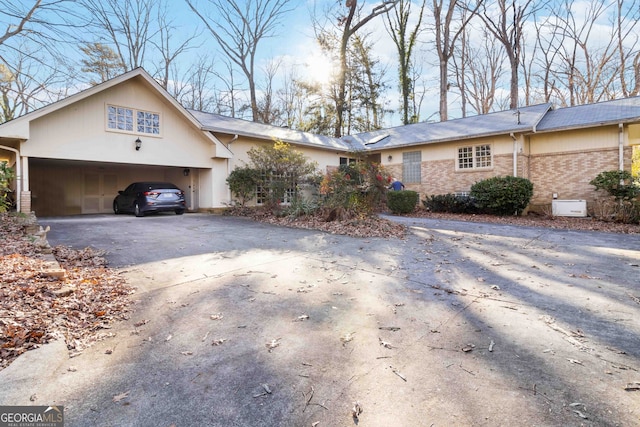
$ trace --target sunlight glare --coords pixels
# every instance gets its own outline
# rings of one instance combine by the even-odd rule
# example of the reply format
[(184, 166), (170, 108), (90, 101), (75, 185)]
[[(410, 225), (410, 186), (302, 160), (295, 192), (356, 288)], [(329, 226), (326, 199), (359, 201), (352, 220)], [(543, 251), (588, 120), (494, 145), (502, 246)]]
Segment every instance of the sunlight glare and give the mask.
[(322, 53), (314, 52), (305, 58), (304, 62), (306, 74), (311, 81), (322, 85), (328, 84), (331, 80), (334, 70), (333, 64), (332, 60)]

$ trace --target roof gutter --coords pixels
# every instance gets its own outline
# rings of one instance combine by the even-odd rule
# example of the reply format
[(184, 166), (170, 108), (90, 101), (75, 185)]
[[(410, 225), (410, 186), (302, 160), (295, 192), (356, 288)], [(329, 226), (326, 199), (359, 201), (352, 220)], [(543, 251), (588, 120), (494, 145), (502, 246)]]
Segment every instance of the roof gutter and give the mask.
[(3, 149), (14, 152), (16, 155), (16, 211), (20, 213), (21, 205), (22, 178), (21, 171), (21, 156), (19, 150), (11, 147), (0, 145), (0, 149)]

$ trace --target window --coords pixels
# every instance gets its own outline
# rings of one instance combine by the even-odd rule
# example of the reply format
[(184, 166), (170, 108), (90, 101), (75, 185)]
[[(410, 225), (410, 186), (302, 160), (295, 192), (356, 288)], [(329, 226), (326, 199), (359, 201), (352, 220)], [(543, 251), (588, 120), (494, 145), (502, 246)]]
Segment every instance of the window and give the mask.
[(128, 108), (109, 105), (107, 108), (107, 128), (113, 130), (128, 132), (134, 132), (155, 135), (160, 135), (160, 115), (156, 113), (144, 111), (140, 111)]
[(484, 145), (462, 147), (458, 148), (458, 158), (457, 169), (469, 169), (488, 168), (492, 167), (492, 162), (491, 147), (488, 143)]
[(403, 152), (403, 174), (402, 181), (405, 183), (421, 183), (421, 151), (416, 151), (414, 152)]
[(268, 204), (273, 193), (282, 195), (279, 198), (278, 203), (288, 205), (293, 201), (296, 195), (296, 183), (292, 182), (286, 173), (285, 175), (262, 172), (261, 177), (261, 182), (256, 187), (256, 200), (258, 205)]
[(349, 164), (349, 165), (357, 163), (355, 158), (340, 157), (339, 160), (339, 164), (341, 165), (345, 165)]

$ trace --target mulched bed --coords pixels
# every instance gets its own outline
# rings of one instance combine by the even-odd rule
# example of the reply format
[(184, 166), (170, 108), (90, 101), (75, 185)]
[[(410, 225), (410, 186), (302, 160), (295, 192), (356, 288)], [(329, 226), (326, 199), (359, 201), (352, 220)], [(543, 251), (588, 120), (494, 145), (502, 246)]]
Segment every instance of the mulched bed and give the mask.
[[(406, 230), (404, 226), (376, 216), (360, 219), (349, 219), (342, 221), (326, 221), (327, 214), (302, 216), (294, 218), (287, 216), (275, 216), (263, 210), (246, 208), (245, 209), (232, 211), (228, 214), (249, 217), (257, 221), (284, 226), (320, 230), (334, 234), (341, 234), (356, 237), (368, 237), (401, 238), (405, 236)], [(412, 213), (402, 216), (407, 217), (453, 220), (469, 222), (478, 222), (517, 225), (518, 226), (541, 227), (547, 228), (632, 234), (640, 234), (640, 224), (626, 224), (601, 221), (590, 218), (568, 217), (554, 217), (532, 214), (525, 216), (501, 216), (474, 214), (433, 213), (424, 209), (418, 209)]]

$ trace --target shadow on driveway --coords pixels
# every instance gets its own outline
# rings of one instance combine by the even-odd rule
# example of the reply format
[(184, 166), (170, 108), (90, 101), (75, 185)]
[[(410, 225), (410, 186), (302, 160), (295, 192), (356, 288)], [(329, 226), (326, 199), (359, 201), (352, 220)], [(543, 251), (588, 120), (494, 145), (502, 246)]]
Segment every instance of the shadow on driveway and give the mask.
[[(406, 239), (362, 239), (267, 225), (239, 218), (192, 214), (145, 217), (103, 216), (40, 219), (41, 226), (50, 225), (49, 243), (105, 249), (111, 266), (119, 269), (138, 290), (132, 319), (113, 326), (114, 337), (96, 344), (75, 359), (30, 358), (28, 376), (20, 359), (0, 373), (2, 404), (33, 404), (28, 398), (37, 392), (37, 404), (63, 404), (68, 426), (107, 425), (218, 425), (222, 426), (325, 425), (634, 425), (640, 418), (637, 393), (624, 388), (639, 379), (640, 250), (636, 236), (589, 233), (437, 220), (394, 218), (410, 227)], [(350, 414), (355, 401), (364, 409), (357, 421)]]

